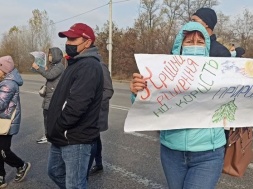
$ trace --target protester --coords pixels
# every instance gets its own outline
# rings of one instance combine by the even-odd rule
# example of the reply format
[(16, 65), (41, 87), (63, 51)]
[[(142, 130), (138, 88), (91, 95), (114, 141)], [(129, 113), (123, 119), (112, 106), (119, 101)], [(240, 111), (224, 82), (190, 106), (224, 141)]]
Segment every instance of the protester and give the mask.
[(0, 159), (0, 188), (4, 188), (7, 184), (5, 180), (6, 171), (5, 173), (4, 163), (8, 164), (9, 166), (17, 168), (17, 172), (14, 181), (17, 182), (21, 182), (25, 177), (31, 166), (30, 162), (25, 162), (19, 157), (11, 151), (11, 144), (12, 136), (18, 133), (20, 125), (21, 117), (20, 99), (19, 92), (19, 86), (22, 86), (23, 81), (17, 69), (14, 68), (14, 64), (13, 60), (11, 56), (4, 56), (0, 58), (0, 113), (0, 117), (6, 119), (10, 119), (11, 115), (9, 114), (15, 113), (14, 119), (12, 121), (10, 129), (7, 135), (0, 135), (0, 148), (1, 152)]
[(213, 9), (209, 8), (200, 8), (191, 16), (191, 20), (197, 22), (198, 22), (204, 26), (210, 36), (211, 43), (210, 46), (210, 52), (209, 56), (212, 57), (231, 57), (231, 55), (228, 49), (224, 46), (218, 42), (216, 40), (216, 36), (213, 32), (214, 28), (217, 23), (217, 17), (216, 13)]
[[(219, 128), (186, 129), (168, 130), (161, 131), (160, 137), (161, 147), (161, 160), (162, 164), (169, 188), (174, 189), (192, 188), (199, 189), (214, 189), (221, 175), (223, 165), (224, 151), (224, 146), (226, 142), (223, 126)], [(196, 22), (190, 22), (185, 24), (177, 36), (172, 51), (174, 55), (188, 55), (209, 56), (211, 42), (208, 33), (202, 25)], [(137, 92), (142, 90), (147, 86), (141, 74), (134, 73), (132, 82), (130, 84), (130, 88), (133, 94), (133, 99)]]
[(49, 177), (62, 189), (87, 189), (87, 173), (91, 150), (92, 146), (99, 135), (99, 130), (98, 121), (101, 103), (103, 95), (103, 73), (98, 50), (94, 45), (95, 37), (93, 30), (88, 25), (81, 23), (76, 23), (67, 31), (59, 32), (59, 37), (67, 37), (66, 46), (66, 52), (68, 55), (68, 66), (65, 70), (56, 88), (51, 100), (48, 111), (47, 130), (47, 140), (52, 143), (49, 154), (48, 173)]
[[(112, 82), (112, 80), (110, 76), (110, 73), (106, 65), (107, 64), (101, 63), (102, 65), (103, 72), (104, 78), (103, 93), (103, 97), (99, 116), (98, 125), (100, 129), (100, 133), (101, 132), (108, 130), (108, 122), (109, 106), (109, 102), (112, 97), (114, 92)], [(90, 170), (87, 176), (91, 176), (102, 171), (103, 171), (102, 158), (102, 144), (100, 134), (99, 137), (98, 136), (97, 141), (93, 147), (92, 147), (90, 160), (89, 165), (89, 169), (87, 170)], [(91, 169), (91, 167), (95, 158), (95, 164)]]
[(236, 47), (235, 49), (234, 45), (232, 49), (231, 47), (230, 54), (231, 52), (231, 57), (238, 57), (242, 58), (245, 53), (245, 49), (241, 47)]
[(47, 128), (46, 126), (48, 109), (52, 96), (57, 85), (64, 70), (64, 66), (61, 62), (63, 55), (62, 51), (57, 47), (54, 47), (49, 49), (48, 58), (48, 66), (44, 69), (40, 67), (34, 62), (32, 65), (33, 68), (45, 78), (46, 78), (46, 89), (43, 102), (42, 105), (43, 110), (44, 122), (45, 134), (41, 138), (37, 140), (37, 143), (46, 143), (47, 141), (46, 135), (47, 133)]
[(235, 57), (236, 55), (235, 47), (233, 43), (230, 49), (230, 51), (231, 57)]

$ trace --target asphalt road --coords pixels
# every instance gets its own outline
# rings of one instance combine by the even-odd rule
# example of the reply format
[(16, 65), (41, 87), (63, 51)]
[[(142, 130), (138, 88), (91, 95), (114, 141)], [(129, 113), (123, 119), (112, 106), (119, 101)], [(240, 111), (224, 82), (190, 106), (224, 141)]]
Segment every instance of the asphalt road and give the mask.
[[(159, 153), (159, 134), (156, 132), (140, 132), (132, 134), (124, 133), (123, 128), (125, 118), (128, 110), (131, 105), (129, 98), (130, 94), (128, 84), (126, 83), (114, 82), (115, 93), (111, 101), (111, 105), (109, 119), (110, 130), (102, 133), (103, 151), (103, 156), (104, 172), (100, 174), (90, 177), (89, 184), (89, 189), (165, 189), (167, 188), (165, 179), (160, 162)], [(30, 161), (32, 165), (31, 170), (24, 181), (20, 183), (14, 183), (13, 180), (15, 176), (16, 170), (6, 165), (8, 188), (13, 189), (55, 189), (57, 188), (47, 175), (47, 161), (50, 144), (38, 144), (34, 141), (43, 135), (43, 119), (41, 105), (42, 99), (37, 92), (40, 87), (44, 82), (41, 76), (31, 75), (23, 75), (24, 83), (21, 89), (22, 122), (19, 134), (13, 137), (12, 150), (26, 161)], [(232, 177), (223, 174), (216, 189), (253, 189), (253, 164), (251, 164), (248, 169), (244, 177), (240, 179)], [(203, 184), (203, 189), (205, 185)]]

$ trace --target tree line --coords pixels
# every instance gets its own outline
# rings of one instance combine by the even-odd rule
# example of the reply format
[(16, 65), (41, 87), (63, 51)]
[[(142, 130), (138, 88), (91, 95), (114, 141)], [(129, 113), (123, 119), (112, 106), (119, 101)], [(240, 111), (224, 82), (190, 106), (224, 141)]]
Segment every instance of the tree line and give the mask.
[[(138, 71), (134, 58), (134, 53), (143, 53), (170, 54), (172, 46), (177, 33), (183, 24), (189, 21), (192, 14), (198, 9), (202, 7), (209, 7), (215, 10), (215, 6), (219, 5), (219, 0), (140, 0), (139, 15), (135, 20), (133, 26), (125, 28), (118, 28), (117, 23), (113, 23), (113, 39), (112, 76), (117, 79), (129, 79), (133, 72)], [(30, 59), (29, 52), (41, 50), (47, 52), (47, 48), (52, 47), (52, 37), (55, 31), (54, 22), (48, 18), (47, 12), (36, 9), (32, 11), (33, 15), (29, 20), (28, 25), (20, 27), (14, 26), (6, 33), (3, 36), (1, 40), (0, 52), (0, 56), (8, 54), (11, 55), (16, 63), (16, 67), (22, 72), (29, 70), (29, 64), (26, 63)], [(232, 44), (243, 47), (246, 51), (246, 57), (253, 57), (253, 14), (247, 9), (239, 15), (226, 15), (221, 12), (217, 12), (218, 20), (214, 33), (217, 35), (218, 41), (225, 45), (229, 49)], [(107, 21), (103, 26), (94, 28), (97, 37), (95, 45), (98, 47), (105, 63), (108, 63), (108, 52), (106, 47), (109, 34), (109, 24)]]

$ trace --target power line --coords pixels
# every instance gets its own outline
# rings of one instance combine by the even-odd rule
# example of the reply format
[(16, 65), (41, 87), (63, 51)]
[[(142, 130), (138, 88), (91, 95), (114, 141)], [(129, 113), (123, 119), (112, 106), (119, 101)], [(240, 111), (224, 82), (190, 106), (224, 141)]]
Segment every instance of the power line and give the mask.
[(83, 15), (90, 12), (94, 11), (103, 7), (107, 6), (109, 3), (103, 5), (90, 10), (83, 13), (81, 13), (77, 15), (64, 19), (53, 23), (52, 25), (60, 23), (73, 18)]
[[(60, 20), (48, 25), (48, 26), (57, 24), (63, 22), (67, 20), (69, 20), (76, 17), (86, 14), (90, 12), (92, 12), (96, 10), (104, 7), (110, 4), (110, 2), (109, 2), (105, 4), (100, 6), (87, 11), (79, 14), (77, 15), (75, 15), (71, 17), (61, 20)], [(124, 2), (131, 1), (133, 0), (119, 0), (121, 1), (112, 2), (112, 4), (122, 3)]]
[[(110, 4), (109, 3), (109, 2), (105, 4), (90, 10), (79, 14), (77, 15), (75, 15), (71, 17), (58, 21), (51, 24), (49, 25), (54, 25), (65, 21), (68, 20), (72, 19), (73, 18), (78, 17), (82, 15), (86, 14), (90, 12), (92, 12), (96, 10), (104, 7)], [(113, 2), (113, 4), (127, 2), (128, 1), (132, 1), (130, 0), (121, 0), (119, 1)]]

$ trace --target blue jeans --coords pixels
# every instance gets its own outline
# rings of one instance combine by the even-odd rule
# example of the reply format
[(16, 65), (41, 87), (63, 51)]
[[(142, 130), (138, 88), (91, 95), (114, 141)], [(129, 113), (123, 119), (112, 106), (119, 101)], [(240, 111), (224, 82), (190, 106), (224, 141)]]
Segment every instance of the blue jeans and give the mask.
[(168, 185), (170, 189), (214, 189), (221, 175), (222, 170), (223, 166), (224, 152), (224, 147), (219, 148), (214, 151), (212, 150), (200, 152), (188, 152), (182, 151), (172, 150), (168, 148), (161, 144), (161, 160), (163, 168), (167, 181)]
[(58, 185), (60, 189), (87, 189), (87, 181), (86, 179), (91, 150), (92, 144), (81, 144), (64, 146), (58, 147), (52, 144), (49, 155), (48, 168), (48, 174), (51, 179)]

